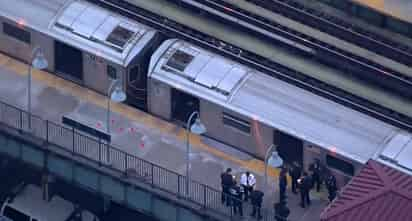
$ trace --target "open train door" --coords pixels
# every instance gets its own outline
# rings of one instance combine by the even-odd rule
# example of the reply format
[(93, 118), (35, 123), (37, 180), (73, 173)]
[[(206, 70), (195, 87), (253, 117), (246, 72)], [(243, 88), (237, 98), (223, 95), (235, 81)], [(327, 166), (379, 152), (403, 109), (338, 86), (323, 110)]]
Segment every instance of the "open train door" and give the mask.
[(186, 124), (191, 114), (195, 111), (199, 111), (199, 99), (189, 94), (179, 91), (175, 89), (172, 89), (172, 119), (176, 121), (184, 126), (186, 126)]
[(140, 64), (135, 66), (131, 67), (128, 71), (128, 76), (126, 92), (127, 94), (127, 103), (141, 110), (146, 111), (147, 109), (147, 78), (146, 71), (145, 73), (146, 68), (141, 68)]
[(54, 57), (55, 63), (55, 69), (56, 73), (60, 75), (64, 78), (78, 82), (83, 82), (83, 56), (82, 51), (78, 49), (61, 42), (55, 40), (54, 44), (55, 58)]
[(283, 159), (285, 163), (289, 165), (295, 161), (296, 161), (301, 165), (303, 165), (303, 141), (299, 139), (287, 134), (277, 130), (275, 130), (274, 133), (274, 144), (277, 145), (277, 150), (279, 154), (279, 156)]

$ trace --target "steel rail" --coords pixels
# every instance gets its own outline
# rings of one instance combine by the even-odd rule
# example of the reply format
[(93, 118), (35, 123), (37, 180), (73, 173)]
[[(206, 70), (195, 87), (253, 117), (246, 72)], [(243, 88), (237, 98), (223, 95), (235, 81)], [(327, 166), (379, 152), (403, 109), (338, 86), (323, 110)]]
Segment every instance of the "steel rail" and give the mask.
[(341, 69), (350, 72), (356, 72), (358, 78), (368, 81), (374, 81), (374, 83), (398, 93), (404, 96), (412, 97), (412, 77), (386, 67), (368, 59), (354, 54), (300, 32), (294, 30), (258, 15), (248, 12), (222, 0), (181, 0), (180, 2), (192, 7), (196, 7), (214, 15), (216, 20), (216, 15), (233, 23), (241, 26), (255, 32), (292, 47), (300, 49), (305, 52), (314, 54), (318, 59), (329, 65), (333, 65), (334, 68)]
[(353, 43), (361, 47), (364, 47), (376, 53), (394, 60), (409, 66), (412, 66), (412, 48), (398, 42), (395, 42), (383, 36), (342, 20), (342, 19), (327, 14), (318, 10), (308, 8), (297, 2), (292, 0), (245, 0), (247, 1), (272, 11), (276, 12), (292, 19), (316, 28), (332, 35), (336, 35), (345, 40)]

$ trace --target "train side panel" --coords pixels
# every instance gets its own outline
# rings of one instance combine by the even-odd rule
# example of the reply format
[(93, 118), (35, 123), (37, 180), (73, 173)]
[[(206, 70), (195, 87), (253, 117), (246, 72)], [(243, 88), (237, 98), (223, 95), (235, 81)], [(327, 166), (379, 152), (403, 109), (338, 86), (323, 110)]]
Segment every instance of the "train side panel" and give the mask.
[(4, 17), (0, 17), (0, 51), (24, 62), (29, 63), (31, 58), (32, 50), (34, 47), (38, 46), (42, 48), (45, 56), (48, 61), (48, 66), (47, 70), (54, 70), (54, 54), (53, 39), (47, 35), (43, 33), (39, 32), (21, 24), (19, 24)]
[(166, 120), (171, 120), (172, 118), (171, 107), (171, 87), (155, 79), (151, 78), (148, 81), (148, 112), (156, 116)]
[[(273, 142), (273, 129), (261, 123), (256, 122), (249, 118), (229, 110), (221, 106), (205, 100), (200, 99), (200, 113), (201, 119), (207, 129), (207, 135), (222, 142), (230, 145), (263, 159), (266, 151), (266, 150)], [(227, 118), (231, 117), (243, 121), (240, 123), (245, 123), (243, 127), (237, 127), (241, 125), (229, 124)]]

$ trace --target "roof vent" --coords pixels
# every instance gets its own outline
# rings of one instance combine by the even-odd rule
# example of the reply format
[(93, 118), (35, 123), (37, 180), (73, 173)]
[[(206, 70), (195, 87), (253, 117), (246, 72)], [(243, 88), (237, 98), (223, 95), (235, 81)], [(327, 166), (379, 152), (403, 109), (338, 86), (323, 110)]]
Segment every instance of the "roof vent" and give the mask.
[(130, 40), (134, 33), (134, 32), (119, 25), (109, 34), (109, 35), (106, 40), (107, 41), (113, 44), (122, 48), (123, 48), (126, 43)]
[(177, 50), (171, 57), (167, 62), (166, 65), (173, 68), (183, 72), (189, 63), (193, 60), (194, 56), (181, 50)]

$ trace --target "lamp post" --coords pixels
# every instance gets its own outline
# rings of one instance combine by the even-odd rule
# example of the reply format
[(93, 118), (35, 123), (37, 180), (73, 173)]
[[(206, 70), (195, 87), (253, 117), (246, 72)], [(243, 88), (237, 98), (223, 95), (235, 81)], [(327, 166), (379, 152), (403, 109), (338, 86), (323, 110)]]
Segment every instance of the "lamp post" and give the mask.
[(126, 95), (122, 89), (122, 85), (121, 85), (119, 80), (117, 79), (113, 79), (111, 82), (111, 83), (108, 90), (107, 111), (107, 121), (106, 130), (109, 135), (110, 133), (110, 102), (113, 101), (118, 103), (122, 102), (126, 100)]
[[(112, 79), (109, 87), (108, 90), (107, 97), (108, 95), (107, 102), (107, 115), (106, 130), (107, 134), (110, 134), (110, 111), (111, 113), (110, 106), (110, 102), (113, 101), (119, 103), (125, 101), (127, 96), (126, 95), (122, 90), (122, 86), (119, 80), (117, 79)], [(108, 145), (106, 149), (107, 151), (106, 156), (107, 164), (110, 164), (110, 149)]]
[[(190, 116), (187, 122), (186, 129), (186, 139), (186, 188), (186, 193), (188, 197), (189, 195), (189, 185), (190, 177), (189, 179), (190, 171), (189, 173), (190, 157), (190, 153), (189, 134), (189, 129), (191, 133), (193, 133), (199, 135), (206, 133), (206, 128), (201, 122), (199, 118), (199, 113), (195, 110)], [(191, 126), (190, 125), (192, 121), (192, 118), (196, 116), (195, 123)]]
[[(267, 149), (267, 151), (265, 155), (265, 168), (264, 185), (264, 189), (266, 192), (267, 188), (267, 173), (268, 165), (270, 165), (272, 167), (279, 167), (283, 165), (283, 161), (276, 150), (277, 146), (274, 145), (274, 144), (270, 144), (272, 145)], [(271, 153), (270, 159), (269, 157), (269, 153)]]
[(31, 90), (32, 72), (32, 68), (34, 68), (40, 70), (45, 69), (48, 67), (48, 63), (44, 55), (43, 51), (40, 47), (36, 46), (32, 51), (32, 54), (29, 67), (28, 68), (28, 97), (28, 104), (27, 108), (28, 114), (28, 125), (29, 131), (31, 128)]

